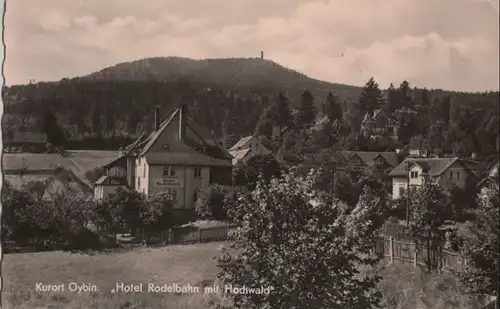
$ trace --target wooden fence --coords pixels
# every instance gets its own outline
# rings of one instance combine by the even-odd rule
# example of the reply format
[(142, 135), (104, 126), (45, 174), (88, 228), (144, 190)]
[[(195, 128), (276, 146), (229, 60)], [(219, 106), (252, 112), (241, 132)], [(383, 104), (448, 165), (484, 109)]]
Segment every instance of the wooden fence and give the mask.
[(206, 227), (200, 228), (188, 227), (184, 227), (159, 231), (145, 231), (138, 234), (134, 239), (134, 241), (122, 241), (122, 243), (141, 243), (149, 245), (183, 244), (201, 243), (205, 242), (224, 241), (228, 239), (230, 229), (234, 227), (234, 225), (226, 225), (228, 226)]
[(459, 253), (447, 250), (444, 250), (439, 247), (429, 248), (417, 246), (415, 242), (404, 239), (402, 240), (391, 236), (389, 237), (381, 236), (377, 241), (375, 245), (375, 253), (383, 256), (389, 258), (391, 262), (397, 261), (414, 266), (414, 267), (421, 266), (425, 267), (429, 265), (434, 269), (448, 271), (450, 270), (461, 271), (467, 266), (467, 258)]

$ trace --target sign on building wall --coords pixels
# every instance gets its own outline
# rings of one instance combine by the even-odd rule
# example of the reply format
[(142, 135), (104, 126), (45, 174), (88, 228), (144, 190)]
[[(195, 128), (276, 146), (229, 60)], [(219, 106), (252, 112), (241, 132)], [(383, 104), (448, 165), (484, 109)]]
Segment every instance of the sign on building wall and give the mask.
[(164, 177), (166, 178), (161, 178), (156, 180), (155, 182), (156, 186), (164, 188), (176, 188), (183, 187), (183, 184), (179, 179), (175, 178), (168, 178)]

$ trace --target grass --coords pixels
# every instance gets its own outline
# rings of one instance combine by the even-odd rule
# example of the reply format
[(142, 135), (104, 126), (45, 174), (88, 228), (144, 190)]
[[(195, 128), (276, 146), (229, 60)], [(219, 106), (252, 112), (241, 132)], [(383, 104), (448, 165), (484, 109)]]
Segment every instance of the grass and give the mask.
[(382, 293), (384, 308), (399, 309), (462, 309), (481, 308), (483, 303), (472, 299), (463, 293), (462, 285), (458, 281), (452, 274), (446, 273), (428, 273), (420, 269), (404, 264), (396, 263), (388, 265), (387, 262), (384, 262), (374, 271), (384, 278), (378, 283), (378, 289)]
[[(141, 308), (208, 309), (219, 303), (229, 301), (218, 294), (200, 293), (183, 294), (165, 293), (152, 293), (145, 291), (141, 293), (111, 293), (117, 282), (190, 285), (192, 286), (217, 284), (216, 275), (218, 269), (214, 257), (219, 255), (218, 247), (224, 242), (189, 245), (181, 245), (158, 248), (139, 248), (117, 251), (109, 253), (83, 254), (60, 252), (48, 252), (4, 255), (2, 269), (4, 288), (2, 298), (3, 308), (75, 309), (80, 308), (126, 309)], [(457, 309), (480, 308), (479, 304), (462, 293), (461, 286), (451, 274), (428, 274), (417, 268), (397, 263), (389, 265), (385, 262), (374, 270), (360, 269), (363, 275), (374, 271), (384, 277), (378, 286), (383, 295), (384, 308), (397, 309)], [(68, 284), (72, 282), (92, 284), (96, 285), (100, 291), (96, 292), (36, 292), (35, 286), (38, 281), (47, 284)]]
[[(153, 249), (137, 248), (122, 252), (100, 253), (92, 255), (61, 252), (49, 252), (5, 255), (2, 265), (3, 283), (2, 308), (66, 308), (70, 309), (81, 308), (159, 308), (210, 308), (213, 304), (222, 302), (221, 296), (216, 294), (197, 293), (192, 294), (154, 293), (145, 291), (141, 293), (111, 293), (117, 282), (132, 283), (144, 283), (189, 285), (194, 286), (203, 283), (210, 285), (216, 282), (217, 265), (214, 257), (218, 256), (218, 246), (222, 243), (209, 243), (196, 245), (174, 246)], [(100, 291), (79, 293), (67, 291), (69, 282), (95, 284)], [(37, 292), (35, 288), (37, 282), (48, 284), (65, 284), (65, 292)]]

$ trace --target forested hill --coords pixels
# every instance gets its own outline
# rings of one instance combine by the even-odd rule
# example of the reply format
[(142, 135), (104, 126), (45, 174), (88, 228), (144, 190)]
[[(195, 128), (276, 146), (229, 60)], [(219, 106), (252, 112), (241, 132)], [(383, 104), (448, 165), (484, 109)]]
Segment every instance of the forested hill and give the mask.
[(213, 86), (217, 85), (226, 88), (242, 88), (273, 93), (277, 90), (287, 93), (291, 97), (299, 97), (304, 90), (308, 90), (317, 95), (326, 94), (329, 90), (346, 99), (356, 99), (360, 93), (360, 87), (330, 83), (314, 79), (296, 71), (284, 67), (270, 60), (255, 58), (210, 59), (198, 60), (176, 57), (168, 57), (166, 58), (151, 58), (118, 64), (82, 78), (89, 80), (106, 80), (139, 81), (150, 80), (170, 82), (182, 79)]
[[(163, 118), (182, 102), (187, 104), (193, 117), (202, 125), (213, 131), (216, 135), (229, 137), (229, 144), (241, 137), (252, 133), (264, 108), (269, 106), (280, 92), (284, 93), (295, 107), (300, 106), (301, 94), (307, 89), (313, 94), (317, 103), (326, 101), (327, 93), (331, 90), (348, 109), (358, 103), (362, 88), (353, 86), (329, 83), (313, 79), (268, 60), (258, 59), (227, 59), (197, 60), (172, 58), (151, 58), (117, 65), (83, 77), (65, 78), (58, 82), (42, 83), (4, 87), (3, 97), (6, 114), (2, 121), (4, 133), (21, 130), (30, 131), (44, 131), (43, 121), (49, 109), (55, 112), (59, 126), (70, 139), (94, 138), (102, 141), (137, 136), (139, 132), (151, 129), (154, 105), (159, 104)], [(431, 90), (429, 96), (438, 102), (445, 98), (464, 106), (481, 110), (490, 115), (498, 115), (498, 93), (462, 93)], [(414, 97), (420, 98), (420, 90), (413, 89)], [(384, 88), (390, 85), (379, 85)]]

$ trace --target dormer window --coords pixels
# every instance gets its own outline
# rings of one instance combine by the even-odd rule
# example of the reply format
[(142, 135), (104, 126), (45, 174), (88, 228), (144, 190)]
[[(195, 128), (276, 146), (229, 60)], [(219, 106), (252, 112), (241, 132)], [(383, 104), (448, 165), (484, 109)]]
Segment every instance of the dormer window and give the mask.
[(415, 179), (418, 178), (418, 172), (416, 171), (411, 171), (410, 173), (410, 177), (411, 179)]

